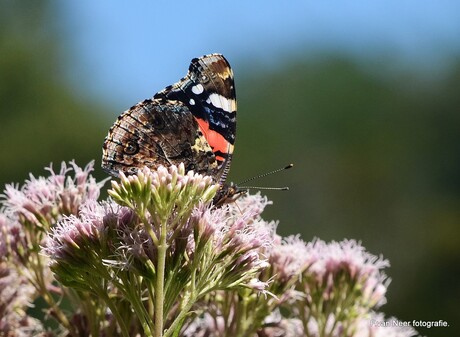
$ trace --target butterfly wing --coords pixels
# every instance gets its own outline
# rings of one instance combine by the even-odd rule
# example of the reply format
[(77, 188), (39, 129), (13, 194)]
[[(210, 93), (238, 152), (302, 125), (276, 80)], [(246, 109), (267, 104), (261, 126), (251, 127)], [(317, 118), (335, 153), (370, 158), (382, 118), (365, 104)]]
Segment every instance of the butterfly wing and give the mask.
[(226, 59), (221, 54), (211, 54), (192, 60), (187, 75), (174, 85), (169, 86), (155, 95), (154, 99), (141, 102), (123, 113), (109, 131), (103, 146), (102, 169), (115, 176), (121, 171), (127, 174), (134, 174), (142, 165), (154, 169), (160, 165), (169, 166), (183, 162), (188, 170), (211, 176), (222, 185), (229, 170), (234, 145), (236, 126), (236, 103), (233, 73)]
[(196, 120), (188, 108), (179, 101), (174, 101), (159, 99), (148, 99), (134, 106), (122, 114), (111, 128), (105, 140), (103, 147), (102, 168), (110, 174), (117, 177), (119, 171), (129, 174), (135, 174), (140, 167), (146, 166), (154, 170), (160, 165), (166, 166), (177, 165), (183, 161), (187, 171), (192, 170), (206, 175), (218, 170), (218, 164), (213, 152), (200, 129)]
[(211, 54), (192, 60), (187, 75), (177, 83), (169, 86), (155, 95), (155, 98), (180, 101), (189, 108), (212, 151), (217, 162), (217, 167), (213, 172), (216, 181), (222, 184), (224, 183), (229, 170), (234, 147), (236, 128), (236, 99), (233, 72), (227, 60), (220, 54)]

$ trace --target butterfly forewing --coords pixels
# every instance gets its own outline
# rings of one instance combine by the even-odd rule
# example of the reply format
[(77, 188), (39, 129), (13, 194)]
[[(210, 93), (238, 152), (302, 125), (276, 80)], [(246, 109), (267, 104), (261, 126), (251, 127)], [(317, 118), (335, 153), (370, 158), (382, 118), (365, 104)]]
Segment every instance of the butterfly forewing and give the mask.
[(187, 74), (184, 78), (155, 95), (156, 98), (163, 98), (180, 101), (187, 105), (197, 121), (199, 126), (212, 150), (218, 163), (218, 171), (216, 175), (216, 181), (224, 182), (229, 169), (234, 146), (236, 127), (236, 100), (233, 73), (227, 60), (221, 54), (212, 54), (192, 60)]

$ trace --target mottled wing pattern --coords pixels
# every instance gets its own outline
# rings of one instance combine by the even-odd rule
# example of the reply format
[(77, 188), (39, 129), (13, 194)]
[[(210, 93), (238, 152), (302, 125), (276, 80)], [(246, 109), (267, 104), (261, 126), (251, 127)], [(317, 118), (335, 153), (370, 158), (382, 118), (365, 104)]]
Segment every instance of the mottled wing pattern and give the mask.
[(192, 60), (187, 75), (177, 83), (169, 86), (154, 96), (158, 98), (181, 101), (190, 109), (215, 156), (218, 166), (216, 172), (211, 172), (215, 177), (216, 181), (223, 183), (229, 170), (234, 147), (236, 128), (236, 100), (233, 73), (227, 60), (221, 54), (211, 54)]
[(111, 128), (103, 146), (102, 168), (112, 175), (117, 176), (119, 171), (129, 174), (135, 174), (140, 167), (146, 166), (154, 170), (160, 165), (169, 166), (173, 164), (177, 165), (182, 161), (185, 165), (186, 169), (205, 174), (210, 171), (217, 170), (218, 164), (212, 151), (199, 128), (196, 120), (186, 105), (176, 101), (168, 101), (160, 99), (148, 99), (139, 103), (123, 113)]
[(177, 83), (166, 88), (150, 99), (141, 102), (124, 112), (110, 129), (103, 146), (102, 168), (112, 175), (117, 176), (119, 171), (129, 174), (136, 173), (140, 167), (145, 166), (154, 169), (160, 165), (169, 166), (183, 162), (188, 170), (212, 176), (223, 186), (228, 172), (234, 145), (236, 126), (236, 106), (235, 91), (232, 71), (226, 59), (221, 54), (211, 54), (192, 60), (187, 75)]

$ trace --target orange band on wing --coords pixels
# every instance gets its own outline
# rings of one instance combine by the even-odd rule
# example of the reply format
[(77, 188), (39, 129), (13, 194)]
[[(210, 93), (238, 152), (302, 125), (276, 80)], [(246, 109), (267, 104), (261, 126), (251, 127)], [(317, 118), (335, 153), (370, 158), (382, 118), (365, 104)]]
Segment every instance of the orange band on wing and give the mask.
[[(229, 142), (219, 133), (209, 128), (209, 123), (199, 118), (196, 118), (200, 128), (213, 151), (215, 153), (218, 151), (225, 154), (228, 154), (229, 146)], [(216, 159), (219, 161), (224, 161), (225, 158), (216, 154)]]

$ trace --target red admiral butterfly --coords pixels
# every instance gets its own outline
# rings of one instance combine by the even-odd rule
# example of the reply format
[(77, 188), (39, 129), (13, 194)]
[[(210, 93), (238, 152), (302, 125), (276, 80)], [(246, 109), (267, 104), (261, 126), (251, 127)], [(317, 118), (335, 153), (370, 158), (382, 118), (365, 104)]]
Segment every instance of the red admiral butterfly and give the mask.
[(142, 101), (120, 115), (115, 123), (110, 129), (103, 146), (102, 168), (110, 174), (117, 177), (119, 171), (129, 174), (135, 174), (140, 167), (145, 166), (154, 169), (161, 165), (165, 166), (176, 165), (183, 162), (187, 171), (192, 170), (198, 173), (210, 176), (222, 186), (213, 201), (217, 205), (233, 200), (242, 192), (233, 185), (226, 185), (225, 181), (229, 170), (234, 146), (236, 127), (236, 100), (233, 73), (227, 60), (221, 54), (210, 54), (192, 60), (187, 75), (178, 82), (155, 94), (153, 98)]

